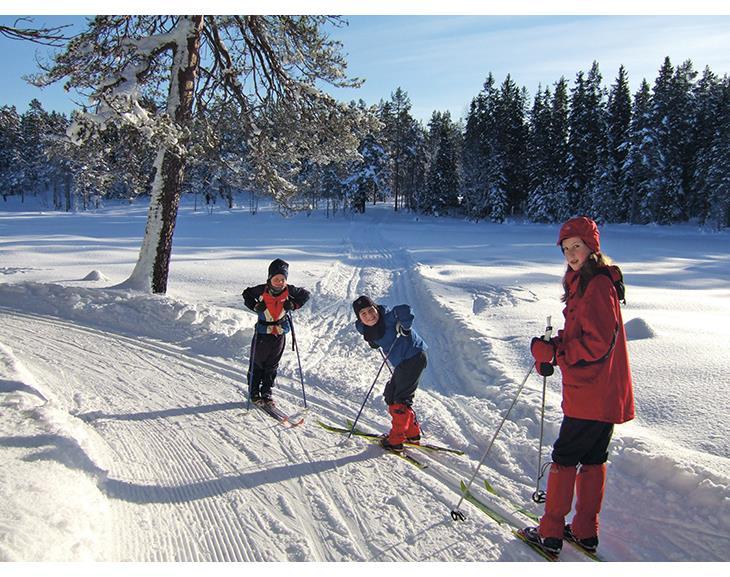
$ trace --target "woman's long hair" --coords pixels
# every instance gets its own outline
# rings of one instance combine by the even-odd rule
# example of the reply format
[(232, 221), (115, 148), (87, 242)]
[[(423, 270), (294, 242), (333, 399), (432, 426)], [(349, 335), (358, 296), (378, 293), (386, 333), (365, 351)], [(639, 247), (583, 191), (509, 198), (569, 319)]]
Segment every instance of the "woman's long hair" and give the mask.
[[(598, 269), (612, 265), (612, 259), (600, 252), (590, 254), (578, 273), (580, 278), (578, 290), (578, 295), (582, 296), (589, 282), (597, 273)], [(566, 302), (569, 295), (569, 288), (567, 280), (567, 273), (573, 270), (567, 265), (566, 274), (563, 278), (563, 283), (564, 293), (561, 298), (561, 302)]]

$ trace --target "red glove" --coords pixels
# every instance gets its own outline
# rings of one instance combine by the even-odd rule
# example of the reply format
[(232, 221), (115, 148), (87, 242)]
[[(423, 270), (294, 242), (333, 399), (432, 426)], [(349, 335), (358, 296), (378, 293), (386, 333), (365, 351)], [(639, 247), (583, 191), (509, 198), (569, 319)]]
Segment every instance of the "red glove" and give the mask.
[(535, 360), (535, 366), (538, 373), (542, 376), (548, 376), (552, 375), (554, 371), (553, 366), (555, 362), (556, 350), (556, 344), (554, 338), (547, 342), (540, 337), (534, 337), (531, 342), (530, 346), (532, 355)]

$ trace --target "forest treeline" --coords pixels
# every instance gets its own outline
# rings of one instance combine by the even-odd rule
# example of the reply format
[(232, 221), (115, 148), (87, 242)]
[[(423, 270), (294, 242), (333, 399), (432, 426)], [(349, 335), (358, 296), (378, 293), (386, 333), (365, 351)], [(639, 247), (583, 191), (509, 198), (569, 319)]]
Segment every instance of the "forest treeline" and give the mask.
[[(375, 106), (353, 101), (350, 106), (373, 120), (358, 138), (358, 154), (354, 159), (321, 163), (310, 154), (298, 157), (294, 149), (284, 160), (289, 182), (296, 184), (295, 195), (277, 198), (287, 209), (365, 211), (369, 203), (391, 200), (396, 210), (501, 222), (515, 216), (537, 222), (559, 222), (574, 214), (588, 214), (600, 222), (673, 224), (690, 221), (714, 228), (730, 227), (730, 79), (714, 74), (708, 67), (700, 74), (689, 60), (675, 67), (666, 57), (652, 86), (645, 79), (633, 95), (623, 66), (610, 86), (605, 84), (597, 62), (568, 82), (563, 76), (550, 87), (540, 87), (533, 97), (509, 75), (500, 83), (489, 73), (481, 91), (471, 99), (465, 119), (453, 119), (449, 112), (434, 111), (427, 125), (412, 117), (410, 96), (400, 88)], [(73, 140), (74, 119), (45, 109), (35, 99), (23, 113), (12, 106), (0, 107), (0, 193), (6, 198), (10, 195), (46, 194), (52, 209), (63, 210), (87, 209), (104, 197), (131, 199), (151, 193), (155, 145), (131, 127), (112, 125), (79, 145)], [(245, 134), (226, 110), (213, 107), (198, 111), (183, 191), (209, 203), (218, 198), (232, 206), (235, 193), (249, 193), (253, 210), (256, 198), (267, 194), (247, 170)]]

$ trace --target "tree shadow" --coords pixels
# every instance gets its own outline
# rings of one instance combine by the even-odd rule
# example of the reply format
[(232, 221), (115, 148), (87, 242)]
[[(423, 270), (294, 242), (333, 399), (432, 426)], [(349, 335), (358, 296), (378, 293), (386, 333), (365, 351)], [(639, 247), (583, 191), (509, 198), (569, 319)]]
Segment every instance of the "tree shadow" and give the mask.
[(224, 476), (212, 479), (172, 486), (146, 485), (116, 479), (106, 478), (100, 484), (100, 488), (108, 497), (138, 504), (174, 504), (194, 501), (222, 495), (237, 490), (258, 488), (309, 475), (317, 475), (353, 463), (361, 462), (380, 457), (383, 453), (367, 446), (364, 451), (343, 457), (318, 461), (287, 464), (262, 469), (248, 473)]
[(74, 416), (87, 423), (102, 420), (133, 421), (139, 421), (168, 418), (189, 415), (196, 415), (222, 411), (246, 408), (246, 402), (227, 402), (207, 405), (188, 407), (182, 407), (153, 411), (117, 414), (98, 411), (94, 411), (86, 413), (79, 413)]

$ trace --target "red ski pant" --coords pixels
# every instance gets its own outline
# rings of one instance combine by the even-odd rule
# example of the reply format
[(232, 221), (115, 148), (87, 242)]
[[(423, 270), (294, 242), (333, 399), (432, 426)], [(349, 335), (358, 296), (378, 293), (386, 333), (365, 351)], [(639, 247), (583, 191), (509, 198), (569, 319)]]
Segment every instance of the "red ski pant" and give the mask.
[(408, 438), (420, 436), (420, 428), (414, 411), (407, 404), (390, 404), (388, 409), (392, 419), (392, 423), (391, 430), (388, 436), (388, 442), (393, 445), (403, 443)]

